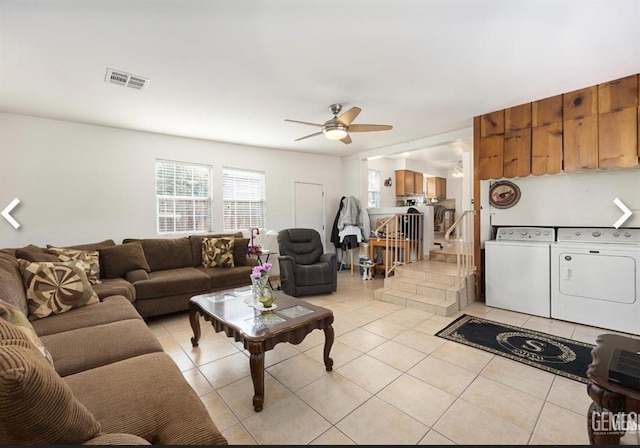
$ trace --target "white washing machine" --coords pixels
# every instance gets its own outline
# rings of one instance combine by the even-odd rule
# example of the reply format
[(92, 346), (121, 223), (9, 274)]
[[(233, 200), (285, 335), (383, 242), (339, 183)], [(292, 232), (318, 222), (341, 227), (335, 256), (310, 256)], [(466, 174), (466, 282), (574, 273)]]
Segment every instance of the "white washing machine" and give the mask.
[(640, 303), (638, 290), (640, 286), (640, 229), (590, 228), (559, 228), (557, 234), (557, 242), (551, 246), (551, 318), (640, 335)]
[(544, 317), (550, 317), (550, 245), (555, 239), (555, 228), (527, 227), (502, 227), (497, 230), (496, 239), (485, 242), (485, 304), (489, 306)]

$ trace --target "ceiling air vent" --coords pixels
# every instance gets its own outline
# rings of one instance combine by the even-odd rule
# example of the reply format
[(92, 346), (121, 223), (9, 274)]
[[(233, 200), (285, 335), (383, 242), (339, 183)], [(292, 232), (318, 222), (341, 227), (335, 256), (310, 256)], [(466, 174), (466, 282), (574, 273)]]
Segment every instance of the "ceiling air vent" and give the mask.
[(107, 68), (105, 82), (113, 83), (114, 84), (131, 88), (141, 90), (151, 81), (144, 78), (136, 75), (132, 75), (128, 73), (118, 70)]

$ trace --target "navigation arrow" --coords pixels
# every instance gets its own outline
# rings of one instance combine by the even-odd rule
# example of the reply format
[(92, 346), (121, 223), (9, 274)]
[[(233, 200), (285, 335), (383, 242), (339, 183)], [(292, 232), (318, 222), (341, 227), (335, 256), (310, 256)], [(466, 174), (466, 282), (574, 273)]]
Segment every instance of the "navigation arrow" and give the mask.
[(20, 225), (10, 214), (10, 213), (20, 202), (21, 201), (17, 198), (13, 198), (15, 199), (6, 207), (0, 213), (15, 229), (19, 229)]
[(616, 198), (612, 201), (624, 212), (622, 216), (614, 223), (614, 227), (617, 229), (618, 228), (632, 215), (632, 211), (617, 198)]

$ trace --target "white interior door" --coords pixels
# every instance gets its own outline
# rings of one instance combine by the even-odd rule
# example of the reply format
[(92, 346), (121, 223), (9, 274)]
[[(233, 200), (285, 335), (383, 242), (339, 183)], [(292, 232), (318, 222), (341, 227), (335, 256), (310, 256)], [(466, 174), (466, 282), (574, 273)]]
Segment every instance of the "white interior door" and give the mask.
[(323, 185), (310, 183), (298, 182), (294, 182), (294, 227), (299, 228), (311, 228), (317, 230), (320, 235), (324, 247), (325, 239), (324, 212), (324, 198)]

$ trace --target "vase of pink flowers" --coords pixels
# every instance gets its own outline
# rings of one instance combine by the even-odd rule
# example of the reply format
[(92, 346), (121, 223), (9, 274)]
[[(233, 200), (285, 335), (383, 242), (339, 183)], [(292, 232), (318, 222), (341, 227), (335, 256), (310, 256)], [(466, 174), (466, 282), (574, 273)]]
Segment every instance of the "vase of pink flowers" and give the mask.
[(252, 272), (250, 276), (252, 284), (252, 303), (250, 305), (257, 308), (261, 305), (260, 298), (264, 295), (266, 295), (264, 291), (268, 286), (269, 279), (268, 274), (273, 264), (267, 262), (267, 263), (253, 267)]

